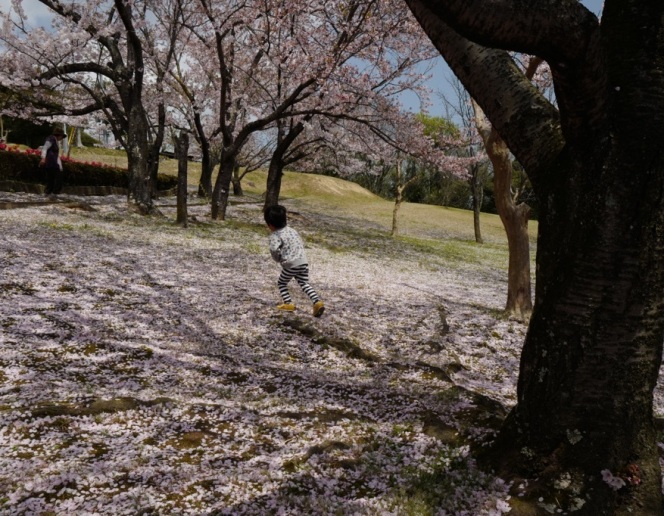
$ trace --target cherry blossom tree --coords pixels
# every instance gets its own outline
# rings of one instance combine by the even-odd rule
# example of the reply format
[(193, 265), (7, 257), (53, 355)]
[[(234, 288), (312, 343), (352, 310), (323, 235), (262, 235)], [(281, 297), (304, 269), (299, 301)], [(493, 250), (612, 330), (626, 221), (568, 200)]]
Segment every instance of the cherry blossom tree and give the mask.
[[(460, 135), (459, 131), (454, 125), (443, 118), (419, 114), (408, 123), (401, 122), (398, 126), (398, 135), (401, 142), (399, 146), (406, 150), (407, 154), (397, 149), (394, 161), (395, 165), (395, 199), (391, 235), (396, 237), (399, 233), (398, 214), (403, 202), (403, 194), (407, 187), (421, 179), (421, 174), (418, 169), (428, 166), (440, 169), (456, 178), (466, 178), (468, 170), (472, 169), (477, 162), (477, 157), (459, 158), (459, 151), (468, 146), (468, 141)], [(406, 166), (415, 172), (406, 177), (405, 171)], [(402, 158), (408, 157), (407, 162)]]
[[(429, 93), (423, 85), (427, 75), (419, 70), (422, 64), (431, 60), (434, 54), (423, 43), (424, 34), (410, 14), (396, 2), (353, 2), (347, 10), (345, 5), (337, 6), (326, 2), (323, 21), (317, 23), (330, 31), (327, 41), (317, 41), (313, 48), (304, 47), (296, 49), (306, 55), (325, 53), (324, 43), (334, 50), (330, 57), (335, 63), (323, 81), (317, 80), (313, 87), (317, 88), (317, 93), (294, 106), (295, 114), (286, 122), (277, 122), (277, 143), (269, 166), (266, 205), (277, 202), (284, 165), (293, 163), (325, 142), (330, 133), (322, 132), (300, 135), (323, 126), (312, 122), (315, 117), (327, 119), (328, 126), (332, 120), (346, 119), (353, 123), (366, 125), (367, 130), (375, 132), (381, 124), (394, 122), (388, 118), (393, 115), (399, 120), (399, 95), (408, 89), (426, 99)], [(283, 90), (288, 91), (288, 83), (293, 81), (293, 76), (280, 71), (277, 75), (277, 99), (282, 95)], [(283, 26), (282, 30), (292, 32), (297, 19), (293, 18), (293, 24)], [(297, 144), (297, 151), (291, 152), (289, 146)], [(287, 42), (289, 38), (276, 38), (280, 42)], [(289, 68), (290, 58), (283, 66)], [(289, 58), (295, 54), (289, 49)], [(295, 75), (295, 81), (302, 80)], [(312, 46), (310, 39), (306, 44)]]
[[(352, 118), (344, 117), (328, 120), (307, 133), (318, 135), (306, 142), (297, 141), (301, 162), (299, 166), (305, 169), (328, 169), (343, 177), (350, 177), (360, 172), (379, 174), (387, 168), (395, 170), (394, 192), (395, 196), (391, 234), (396, 237), (399, 233), (398, 214), (403, 202), (403, 193), (407, 186), (420, 179), (417, 173), (406, 176), (404, 168), (416, 166), (428, 166), (438, 168), (455, 177), (465, 178), (468, 168), (477, 158), (459, 158), (457, 150), (467, 143), (448, 121), (419, 115), (405, 114), (397, 111), (395, 107), (386, 103), (383, 107), (383, 113), (381, 117), (374, 113), (374, 122), (368, 125), (366, 117)], [(316, 150), (307, 149), (306, 145), (312, 146)]]
[[(658, 514), (663, 511), (660, 472), (653, 415), (653, 391), (660, 369), (664, 336), (664, 198), (664, 158), (660, 151), (664, 122), (664, 5), (660, 0), (606, 1), (601, 22), (578, 2), (537, 2), (454, 0), (405, 0), (429, 36), (528, 174), (540, 203), (535, 304), (521, 359), (517, 404), (507, 419), (494, 449), (499, 470), (529, 479), (528, 497), (534, 505), (555, 503), (564, 511), (580, 510), (584, 514)], [(505, 49), (541, 57), (551, 67), (557, 107), (534, 87)]]
[[(240, 153), (254, 132), (267, 131), (276, 136), (271, 162), (269, 191), (277, 191), (274, 176), (282, 173), (286, 152), (315, 116), (333, 112), (333, 116), (341, 116), (364, 95), (365, 101), (377, 95), (392, 96), (418, 82), (422, 82), (422, 74), (412, 70), (416, 63), (433, 55), (430, 48), (413, 44), (413, 35), (421, 43), (423, 35), (418, 25), (398, 1), (378, 2), (337, 2), (281, 0), (213, 3), (198, 0), (198, 17), (187, 25), (196, 40), (191, 42), (187, 66), (182, 66), (175, 79), (190, 101), (189, 120), (201, 119), (200, 125), (192, 124), (203, 141), (218, 138), (221, 143), (220, 168), (212, 193), (212, 218), (224, 218), (230, 186)], [(204, 77), (205, 90), (194, 91), (196, 77)], [(204, 179), (208, 177), (204, 157)]]
[[(39, 0), (53, 15), (51, 27), (31, 27), (20, 0), (13, 3), (13, 9), (3, 13), (3, 30), (0, 38), (6, 49), (0, 68), (0, 85), (22, 95), (22, 107), (33, 109), (16, 113), (25, 116), (30, 114), (45, 115), (63, 114), (77, 116), (101, 112), (109, 123), (115, 137), (127, 151), (129, 167), (129, 191), (142, 212), (151, 212), (158, 155), (162, 143), (166, 112), (161, 85), (179, 40), (178, 34), (179, 4), (175, 2), (135, 2), (90, 0), (79, 4), (66, 4), (56, 0)], [(156, 93), (149, 96), (144, 95), (147, 86)], [(149, 120), (154, 112), (154, 124)]]

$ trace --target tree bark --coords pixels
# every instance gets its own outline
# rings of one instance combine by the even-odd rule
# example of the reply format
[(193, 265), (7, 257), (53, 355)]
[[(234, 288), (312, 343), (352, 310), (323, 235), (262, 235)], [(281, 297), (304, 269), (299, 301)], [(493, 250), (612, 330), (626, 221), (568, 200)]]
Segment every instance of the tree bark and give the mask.
[(196, 130), (197, 141), (201, 149), (201, 176), (199, 182), (198, 193), (199, 197), (211, 199), (213, 194), (212, 182), (213, 170), (216, 164), (217, 160), (212, 157), (212, 147), (209, 139), (206, 134), (205, 129), (202, 122), (200, 113), (197, 110), (194, 115), (194, 126)]
[(408, 184), (403, 184), (403, 174), (401, 161), (399, 157), (397, 157), (396, 164), (396, 175), (395, 198), (395, 202), (393, 210), (393, 214), (391, 234), (392, 238), (398, 236), (399, 232), (398, 217), (398, 213), (401, 207), (403, 200), (403, 192)]
[(213, 190), (212, 185), (213, 168), (209, 153), (204, 151), (202, 154), (201, 171), (201, 175), (199, 183), (198, 192), (199, 197), (211, 199)]
[[(578, 3), (459, 0), (406, 0), (418, 20), (528, 173), (540, 203), (535, 304), (521, 358), (516, 405), (511, 412), (493, 449), (500, 474), (530, 479), (524, 498), (541, 513), (545, 504), (579, 514), (662, 514), (664, 510), (653, 414), (653, 392), (661, 366), (664, 329), (664, 155), (660, 149), (664, 130), (664, 5), (660, 0), (606, 0), (601, 29), (595, 17)], [(554, 112), (501, 51), (491, 48), (506, 48), (543, 57), (552, 68), (559, 112)], [(602, 478), (609, 473), (622, 479), (626, 485), (614, 491)]]
[(234, 166), (232, 182), (233, 192), (233, 196), (243, 196), (244, 194), (241, 181), (240, 170), (240, 165), (236, 162)]
[[(285, 165), (284, 159), (290, 147), (304, 130), (304, 124), (300, 122), (290, 126), (285, 134), (285, 121), (279, 120), (277, 123), (277, 144), (274, 150), (269, 164), (264, 208), (278, 204), (283, 174), (283, 170)], [(306, 116), (304, 120), (309, 120), (312, 116)]]
[(148, 163), (147, 120), (141, 104), (133, 103), (129, 116), (126, 151), (128, 160), (129, 195), (135, 202), (139, 212), (146, 214), (153, 211), (153, 189), (151, 172)]
[(187, 181), (188, 156), (189, 144), (189, 138), (187, 133), (183, 133), (174, 137), (175, 149), (178, 161), (178, 179), (177, 202), (177, 208), (176, 223), (181, 225), (186, 228), (188, 224), (187, 195), (187, 190), (188, 186)]
[(398, 214), (402, 204), (403, 198), (403, 186), (397, 186), (396, 191), (394, 208), (393, 209), (393, 216), (392, 221), (391, 236), (395, 237), (399, 235)]
[(283, 174), (283, 165), (280, 159), (274, 155), (270, 161), (266, 186), (266, 192), (264, 204), (264, 208), (275, 205), (279, 203), (280, 192)]
[(483, 195), (482, 185), (480, 179), (479, 165), (474, 165), (472, 168), (470, 181), (472, 198), (473, 212), (473, 218), (475, 241), (479, 244), (484, 244), (481, 232), (480, 217)]
[(497, 209), (507, 236), (509, 260), (508, 271), (508, 290), (505, 311), (510, 314), (522, 320), (528, 320), (532, 312), (530, 257), (530, 249), (528, 227), (530, 208), (526, 203), (516, 204), (511, 194), (511, 188), (513, 168), (507, 147), (495, 132), (487, 142), (487, 149), (494, 168), (494, 191)]
[(214, 220), (225, 220), (229, 197), (229, 193), (235, 161), (235, 155), (229, 152), (222, 153), (219, 172), (213, 192), (211, 207), (211, 218)]

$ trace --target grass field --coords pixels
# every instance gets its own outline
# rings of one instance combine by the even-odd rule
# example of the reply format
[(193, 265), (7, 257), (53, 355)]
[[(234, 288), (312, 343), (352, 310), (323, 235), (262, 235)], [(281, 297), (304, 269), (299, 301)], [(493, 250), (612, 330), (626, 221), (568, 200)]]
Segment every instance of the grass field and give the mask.
[[(336, 178), (324, 176), (286, 171), (282, 186), (282, 199), (295, 201), (307, 205), (314, 205), (325, 211), (335, 211), (344, 216), (359, 216), (387, 231), (391, 229), (393, 203), (377, 196), (356, 184)], [(400, 212), (400, 228), (402, 235), (426, 238), (450, 238), (474, 241), (472, 211), (420, 204), (404, 203)], [(127, 161), (125, 151), (93, 148), (72, 148), (72, 157), (80, 160), (97, 161), (116, 166), (126, 167)], [(506, 244), (506, 239), (502, 223), (497, 215), (484, 213), (481, 216), (481, 231), (486, 242), (494, 244)], [(266, 171), (257, 171), (247, 175), (243, 181), (243, 186), (246, 193), (252, 195), (264, 194), (267, 175)], [(200, 163), (189, 162), (188, 181), (190, 185), (197, 185), (200, 177)], [(165, 158), (160, 165), (160, 172), (177, 176), (177, 160)], [(531, 221), (529, 228), (532, 243), (536, 242), (537, 228), (537, 221)]]

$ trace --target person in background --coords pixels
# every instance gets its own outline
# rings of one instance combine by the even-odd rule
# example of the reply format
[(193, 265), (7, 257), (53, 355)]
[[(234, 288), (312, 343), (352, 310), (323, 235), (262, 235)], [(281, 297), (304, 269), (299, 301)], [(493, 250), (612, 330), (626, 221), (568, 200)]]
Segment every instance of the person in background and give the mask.
[(44, 168), (46, 173), (46, 184), (45, 195), (56, 195), (60, 193), (63, 185), (63, 169), (62, 162), (60, 158), (60, 148), (59, 144), (66, 135), (61, 128), (55, 128), (50, 136), (48, 136), (42, 148), (41, 160), (39, 166)]
[(283, 302), (276, 307), (280, 310), (293, 311), (297, 308), (293, 303), (288, 290), (288, 284), (294, 277), (303, 291), (309, 297), (313, 304), (313, 317), (320, 317), (324, 311), (324, 304), (317, 293), (309, 283), (309, 274), (308, 261), (305, 254), (303, 242), (297, 231), (287, 226), (287, 211), (285, 207), (278, 205), (266, 207), (264, 214), (265, 221), (271, 232), (269, 239), (269, 247), (272, 258), (281, 265), (282, 270), (278, 280), (278, 286)]

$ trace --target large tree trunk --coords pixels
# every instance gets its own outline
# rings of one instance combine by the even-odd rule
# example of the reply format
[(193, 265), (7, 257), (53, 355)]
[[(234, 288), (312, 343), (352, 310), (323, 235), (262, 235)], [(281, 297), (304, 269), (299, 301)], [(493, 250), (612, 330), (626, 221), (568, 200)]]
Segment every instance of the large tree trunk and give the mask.
[[(504, 425), (494, 451), (501, 474), (529, 479), (524, 499), (542, 514), (545, 506), (585, 515), (664, 514), (653, 412), (653, 393), (661, 364), (664, 329), (664, 157), (660, 149), (664, 130), (664, 4), (659, 0), (607, 0), (601, 25), (578, 3), (519, 2), (510, 0), (488, 3), (477, 0), (406, 0), (416, 17), (528, 173), (540, 203), (535, 304), (521, 358), (516, 405)], [(530, 52), (547, 58), (553, 72), (559, 110), (555, 113), (504, 53), (473, 42), (473, 38), (485, 45)], [(606, 480), (614, 478), (614, 490)]]
[[(518, 402), (501, 434), (501, 463), (513, 471), (519, 461), (525, 472), (539, 478), (538, 484), (551, 486), (566, 473), (571, 475), (572, 485), (558, 494), (560, 498), (574, 499), (573, 489), (588, 503), (588, 514), (662, 514), (661, 473), (659, 468), (652, 409), (652, 396), (661, 363), (664, 276), (661, 257), (663, 243), (664, 207), (658, 193), (664, 188), (661, 158), (654, 168), (635, 155), (629, 157), (616, 149), (604, 167), (602, 157), (592, 152), (606, 181), (602, 187), (583, 184), (571, 206), (569, 196), (550, 195), (543, 204), (538, 245), (539, 271), (535, 307), (522, 354), (518, 390)], [(614, 493), (602, 479), (602, 470), (623, 478), (628, 484)], [(505, 445), (516, 453), (527, 446), (535, 460), (529, 463), (527, 456), (505, 456)], [(642, 176), (636, 191), (625, 188), (625, 177)], [(630, 486), (629, 476), (641, 482)], [(641, 204), (637, 212), (631, 207)]]
[[(271, 158), (268, 170), (268, 175), (266, 189), (266, 196), (264, 206), (266, 208), (270, 206), (278, 204), (279, 199), (284, 167), (284, 158), (290, 147), (304, 130), (304, 125), (302, 121), (288, 127), (288, 132), (284, 135), (285, 127), (285, 122), (281, 120), (277, 122), (277, 144)], [(312, 116), (305, 116), (304, 120), (310, 120)], [(289, 163), (296, 161), (292, 159)]]
[(209, 151), (203, 151), (202, 155), (201, 170), (201, 176), (199, 181), (198, 196), (201, 197), (210, 199), (213, 193), (212, 182), (213, 169), (214, 167)]
[(508, 148), (495, 132), (487, 145), (494, 170), (494, 191), (497, 209), (507, 236), (509, 260), (508, 271), (508, 286), (507, 299), (505, 308), (506, 312), (522, 320), (528, 320), (532, 311), (530, 257), (530, 248), (528, 226), (530, 207), (524, 203), (516, 204), (511, 193), (511, 186), (513, 170)]
[(215, 185), (212, 197), (211, 210), (211, 218), (214, 220), (225, 220), (229, 197), (229, 193), (235, 161), (235, 154), (224, 152), (221, 157), (219, 173)]
[(153, 192), (154, 188), (150, 169), (148, 165), (148, 157), (149, 153), (147, 120), (141, 106), (135, 105), (130, 112), (127, 139), (127, 150), (129, 185), (129, 195), (135, 202), (140, 212), (146, 214), (153, 211)]
[(266, 186), (266, 192), (264, 204), (264, 208), (278, 204), (283, 174), (283, 165), (281, 160), (273, 154), (272, 158), (270, 161)]

